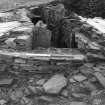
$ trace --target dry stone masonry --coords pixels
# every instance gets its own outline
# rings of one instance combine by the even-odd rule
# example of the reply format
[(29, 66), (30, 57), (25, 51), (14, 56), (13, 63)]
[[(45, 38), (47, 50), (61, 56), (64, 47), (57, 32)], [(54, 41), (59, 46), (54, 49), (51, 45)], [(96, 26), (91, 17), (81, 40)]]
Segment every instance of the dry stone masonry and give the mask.
[(49, 3), (41, 3), (41, 2), (36, 5), (33, 3), (27, 6), (22, 6), (19, 8), (0, 13), (0, 105), (105, 105), (105, 58), (104, 35), (105, 31), (104, 26), (105, 20), (101, 18), (88, 18), (80, 16), (77, 14), (66, 9), (61, 0), (58, 1), (60, 2), (56, 1)]
[(0, 14), (0, 31), (1, 29), (0, 34), (1, 32), (0, 39), (1, 39), (0, 42), (0, 48), (3, 49), (9, 48), (11, 49), (25, 51), (31, 50), (32, 43), (33, 31), (34, 26), (33, 24), (27, 16), (27, 12), (29, 12), (25, 9), (19, 9), (21, 10), (17, 10), (13, 12), (3, 13)]

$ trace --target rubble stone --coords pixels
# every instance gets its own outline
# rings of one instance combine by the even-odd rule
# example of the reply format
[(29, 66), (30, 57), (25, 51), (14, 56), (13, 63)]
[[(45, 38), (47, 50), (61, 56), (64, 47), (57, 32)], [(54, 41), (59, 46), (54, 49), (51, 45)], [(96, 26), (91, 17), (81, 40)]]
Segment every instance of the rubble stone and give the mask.
[(70, 80), (70, 83), (75, 83), (76, 81), (72, 78), (68, 79)]
[(5, 105), (7, 103), (6, 100), (2, 100), (4, 99), (0, 100), (0, 105)]
[(0, 83), (1, 87), (3, 85), (11, 85), (13, 83), (13, 79), (0, 79)]
[(82, 102), (74, 102), (76, 101), (70, 103), (72, 104), (69, 105), (86, 105), (86, 103)]
[(41, 96), (40, 99), (51, 103), (52, 102), (54, 101), (54, 98), (50, 96)]
[(65, 97), (69, 96), (68, 95), (68, 90), (64, 89), (61, 93), (61, 95), (63, 95)]
[(27, 87), (34, 93), (37, 93), (36, 87), (32, 86)]
[(23, 91), (21, 90), (15, 90), (17, 91), (13, 91), (11, 94), (11, 96), (10, 96), (13, 101), (19, 101), (23, 96)]
[(86, 77), (80, 74), (76, 75), (73, 77), (76, 81), (81, 82), (87, 79)]
[(86, 87), (90, 90), (92, 91), (97, 90), (97, 87), (95, 85), (88, 81), (84, 81), (83, 83), (85, 86)]
[(25, 64), (26, 62), (26, 60), (17, 58), (17, 59), (14, 60), (15, 63), (20, 63)]
[[(1, 24), (0, 31), (1, 34), (0, 39), (0, 48), (19, 50), (24, 51), (33, 49), (30, 47), (32, 47), (32, 43), (33, 29), (34, 25), (33, 24), (27, 15), (27, 12), (29, 12), (25, 9), (18, 9), (20, 10), (16, 10), (14, 13), (14, 10), (12, 14), (12, 12), (6, 14), (7, 13), (2, 13), (0, 16), (2, 17), (0, 17), (2, 21), (0, 24)], [(8, 14), (8, 16), (6, 15)]]
[(95, 72), (95, 75), (98, 80), (102, 85), (103, 86), (105, 87), (105, 78), (101, 73), (97, 72)]
[[(44, 102), (48, 102), (51, 105), (88, 105), (83, 101), (86, 101), (87, 103), (88, 97), (93, 104), (100, 104), (101, 100), (105, 99), (104, 91), (105, 84), (105, 80), (104, 76), (105, 68), (104, 62), (99, 64), (95, 62), (89, 62), (89, 56), (91, 59), (96, 58), (98, 58), (98, 54), (100, 59), (96, 60), (98, 61), (105, 60), (104, 55), (105, 57), (104, 50), (104, 35), (100, 31), (104, 32), (103, 27), (95, 27), (90, 23), (98, 23), (101, 19), (97, 19), (96, 18), (97, 22), (95, 22), (95, 19), (86, 19), (82, 17), (72, 13), (69, 17), (65, 17), (65, 9), (63, 4), (55, 4), (53, 5), (45, 5), (45, 7), (42, 6), (43, 11), (39, 11), (44, 13), (44, 19), (33, 24), (27, 14), (28, 10), (24, 9), (15, 10), (15, 12), (6, 14), (7, 13), (1, 13), (0, 16), (1, 23), (0, 24), (0, 68), (0, 105), (5, 102), (1, 99), (6, 99), (6, 98), (10, 99), (10, 103), (16, 104), (29, 105), (37, 105), (44, 104)], [(70, 45), (72, 41), (76, 41), (72, 38), (75, 38), (78, 44), (78, 48), (82, 48), (83, 49), (61, 48), (63, 49), (58, 48), (36, 48), (39, 47), (51, 47), (54, 43), (54, 47), (58, 44), (58, 40), (60, 40), (61, 47), (74, 47)], [(11, 85), (14, 79), (16, 82), (12, 85)], [(8, 85), (11, 87), (4, 87), (4, 85)], [(92, 93), (97, 90), (96, 95)], [(32, 43), (34, 47), (36, 49), (32, 49)], [(43, 16), (39, 16), (41, 20)], [(6, 79), (2, 79), (2, 77), (6, 77), (6, 78)], [(7, 78), (8, 77), (12, 77), (12, 79)], [(101, 84), (103, 86), (98, 86)], [(100, 94), (100, 89), (102, 91)], [(43, 21), (45, 20), (46, 24)], [(98, 28), (98, 30), (94, 29)], [(90, 56), (91, 54), (92, 58)], [(34, 13), (33, 16), (34, 18)]]
[(44, 85), (44, 84), (46, 80), (45, 79), (41, 79), (37, 81), (36, 84), (39, 85)]
[(60, 74), (57, 74), (53, 76), (43, 85), (43, 87), (45, 91), (45, 92), (55, 94), (59, 93), (63, 87), (65, 87), (67, 85), (67, 81), (65, 77), (64, 76)]

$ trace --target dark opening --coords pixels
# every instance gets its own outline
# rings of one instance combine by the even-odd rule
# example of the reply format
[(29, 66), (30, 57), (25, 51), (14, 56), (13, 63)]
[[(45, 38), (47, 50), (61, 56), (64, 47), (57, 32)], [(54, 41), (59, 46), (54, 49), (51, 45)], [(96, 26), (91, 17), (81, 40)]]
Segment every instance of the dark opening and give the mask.
[[(35, 8), (31, 9), (31, 13), (32, 13), (30, 17), (31, 20), (34, 24), (36, 28), (36, 24), (40, 21), (41, 21), (41, 24), (45, 25), (46, 23), (47, 27), (47, 32), (48, 30), (52, 32), (51, 36), (45, 35), (46, 33), (43, 29), (39, 28), (37, 28), (34, 30), (34, 34), (33, 39), (32, 48), (35, 49), (37, 47), (47, 47), (64, 48), (77, 48), (77, 43), (75, 41), (75, 34), (72, 34), (71, 29), (69, 29), (73, 27), (69, 26), (70, 22), (69, 23), (69, 18), (68, 18), (70, 14), (68, 13), (71, 11), (66, 11), (66, 10), (63, 4), (55, 4), (51, 5), (40, 7)], [(43, 32), (43, 36), (39, 34), (42, 34), (41, 31), (43, 31)], [(57, 13), (58, 11), (58, 15)], [(48, 46), (47, 44), (48, 42)]]

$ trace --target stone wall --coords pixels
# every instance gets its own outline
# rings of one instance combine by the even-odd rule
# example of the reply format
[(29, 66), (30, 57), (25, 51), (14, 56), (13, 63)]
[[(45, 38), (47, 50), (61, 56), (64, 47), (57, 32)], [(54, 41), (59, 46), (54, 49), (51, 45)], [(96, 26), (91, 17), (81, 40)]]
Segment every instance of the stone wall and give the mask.
[[(96, 31), (92, 26), (90, 31), (90, 26), (83, 17), (79, 16), (76, 14), (69, 14), (68, 18), (64, 13), (65, 8), (61, 3), (60, 5), (46, 6), (44, 13), (48, 15), (44, 15), (45, 19), (42, 19), (41, 14), (35, 15), (36, 8), (39, 9), (39, 7), (34, 7), (30, 9), (20, 9), (10, 12), (4, 13), (0, 13), (0, 30), (1, 34), (0, 39), (0, 105), (7, 105), (105, 105), (105, 60), (104, 47), (95, 46), (97, 43), (101, 45), (98, 40), (99, 39), (104, 43), (104, 34), (100, 33), (99, 34), (100, 30)], [(51, 39), (52, 35), (59, 35), (52, 38), (57, 38), (56, 42), (58, 45), (57, 40), (59, 39), (58, 36), (61, 35), (61, 39), (60, 41), (61, 45), (70, 48), (51, 48)], [(71, 42), (77, 42), (78, 49), (71, 48)], [(32, 18), (35, 19), (35, 23), (32, 23)], [(56, 22), (61, 26), (57, 28)], [(64, 16), (59, 17), (57, 13)], [(51, 23), (47, 20), (52, 20)], [(93, 39), (94, 39), (95, 44), (93, 43)], [(56, 32), (57, 29), (61, 29)], [(56, 9), (60, 7), (57, 11)], [(40, 9), (44, 7), (42, 6)], [(52, 21), (56, 21), (55, 23)], [(53, 28), (52, 30), (49, 28)], [(97, 38), (97, 40), (93, 38)]]
[(30, 19), (29, 19), (27, 15), (29, 11), (25, 9), (20, 9), (12, 12), (4, 13), (0, 13), (0, 34), (1, 32), (0, 41), (0, 49), (12, 49), (16, 50), (27, 51), (32, 49), (32, 44), (33, 30), (34, 26)]

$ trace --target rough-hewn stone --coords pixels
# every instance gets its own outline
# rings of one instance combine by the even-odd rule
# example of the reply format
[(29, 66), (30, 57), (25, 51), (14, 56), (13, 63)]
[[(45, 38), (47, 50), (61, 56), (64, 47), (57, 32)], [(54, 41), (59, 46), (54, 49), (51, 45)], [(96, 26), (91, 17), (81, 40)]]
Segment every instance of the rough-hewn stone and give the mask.
[(57, 74), (55, 75), (48, 80), (43, 86), (43, 87), (45, 91), (45, 92), (55, 94), (59, 93), (63, 87), (65, 87), (67, 85), (67, 81), (65, 77), (63, 75)]

